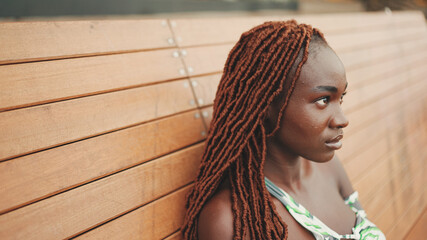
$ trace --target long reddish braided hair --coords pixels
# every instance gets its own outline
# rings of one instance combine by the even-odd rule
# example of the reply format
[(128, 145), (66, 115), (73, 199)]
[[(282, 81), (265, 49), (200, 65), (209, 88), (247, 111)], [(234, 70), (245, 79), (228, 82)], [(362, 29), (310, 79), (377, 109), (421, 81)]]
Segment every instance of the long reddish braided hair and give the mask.
[[(307, 61), (309, 44), (314, 34), (324, 40), (323, 34), (316, 29), (304, 24), (299, 24), (294, 20), (282, 22), (267, 22), (252, 29), (242, 34), (240, 39), (229, 54), (217, 92), (213, 108), (213, 116), (200, 168), (193, 188), (190, 192), (187, 199), (187, 212), (182, 230), (185, 239), (197, 240), (198, 216), (205, 203), (215, 192), (224, 177), (229, 179), (231, 191), (234, 232), (234, 239), (241, 239), (247, 234), (252, 239), (287, 239), (287, 226), (280, 218), (265, 186), (263, 169), (266, 156), (266, 138), (272, 135), (277, 131), (283, 113), (303, 65)], [(264, 124), (264, 120), (270, 105), (280, 95), (284, 100), (278, 116), (277, 124), (271, 133), (267, 133)]]

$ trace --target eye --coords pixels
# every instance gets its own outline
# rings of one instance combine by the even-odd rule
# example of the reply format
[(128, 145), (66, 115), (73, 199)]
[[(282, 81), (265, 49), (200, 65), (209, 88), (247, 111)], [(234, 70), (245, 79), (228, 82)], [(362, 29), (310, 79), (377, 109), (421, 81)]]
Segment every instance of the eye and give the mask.
[(323, 107), (327, 106), (327, 105), (329, 102), (329, 96), (325, 96), (325, 97), (320, 98), (315, 102), (318, 106)]
[(343, 99), (346, 94), (346, 93), (347, 92), (343, 93), (340, 99), (340, 104), (344, 103), (343, 102)]

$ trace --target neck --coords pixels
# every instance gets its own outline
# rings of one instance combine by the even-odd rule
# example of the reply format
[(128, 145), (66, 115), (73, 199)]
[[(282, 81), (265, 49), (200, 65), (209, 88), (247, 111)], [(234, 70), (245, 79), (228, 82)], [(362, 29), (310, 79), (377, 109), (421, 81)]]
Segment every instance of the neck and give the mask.
[(264, 175), (277, 185), (289, 191), (295, 192), (300, 191), (304, 189), (303, 181), (305, 176), (311, 172), (311, 166), (309, 162), (308, 162), (300, 156), (291, 153), (282, 145), (276, 144), (272, 141), (267, 140), (267, 154), (264, 169)]

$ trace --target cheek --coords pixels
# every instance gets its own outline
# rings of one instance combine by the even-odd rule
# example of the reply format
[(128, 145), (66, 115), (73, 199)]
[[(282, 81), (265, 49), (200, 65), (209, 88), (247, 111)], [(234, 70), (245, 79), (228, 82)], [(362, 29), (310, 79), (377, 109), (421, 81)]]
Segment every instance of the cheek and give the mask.
[(301, 137), (310, 138), (316, 137), (324, 131), (328, 124), (327, 118), (323, 117), (321, 113), (314, 111), (311, 108), (311, 111), (304, 110), (300, 112), (298, 118), (294, 119), (287, 124), (287, 129), (293, 129), (293, 132), (298, 135), (301, 135)]

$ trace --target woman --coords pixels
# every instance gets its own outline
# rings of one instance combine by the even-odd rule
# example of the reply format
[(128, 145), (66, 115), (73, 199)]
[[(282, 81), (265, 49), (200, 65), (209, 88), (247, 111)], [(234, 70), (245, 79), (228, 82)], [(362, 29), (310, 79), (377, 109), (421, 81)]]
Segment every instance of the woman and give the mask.
[(244, 33), (229, 54), (219, 86), (214, 104), (214, 112), (203, 158), (195, 184), (187, 199), (187, 213), (183, 229), (185, 239), (342, 239), (385, 239), (381, 231), (368, 221), (357, 200), (357, 195), (352, 186), (334, 151), (340, 148), (343, 129), (349, 124), (340, 107), (347, 85), (343, 64), (326, 42), (322, 33), (308, 25), (288, 22), (267, 22)]

